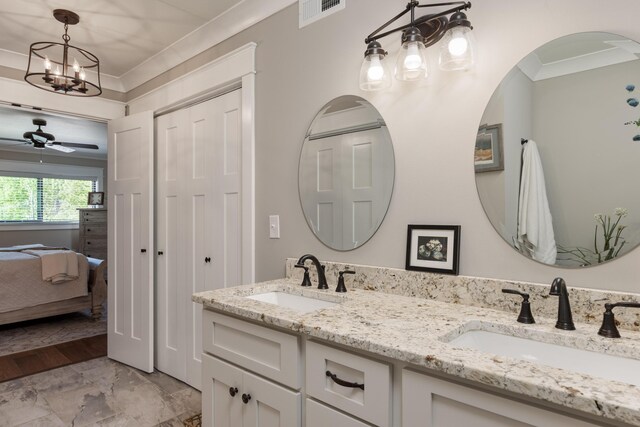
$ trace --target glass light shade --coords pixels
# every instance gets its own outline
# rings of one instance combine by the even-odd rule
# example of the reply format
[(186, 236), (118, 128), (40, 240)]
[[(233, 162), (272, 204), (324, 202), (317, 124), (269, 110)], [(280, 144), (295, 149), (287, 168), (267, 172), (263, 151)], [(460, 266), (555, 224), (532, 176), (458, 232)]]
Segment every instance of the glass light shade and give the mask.
[(367, 91), (371, 91), (387, 89), (391, 86), (391, 77), (384, 54), (370, 54), (365, 57), (361, 66), (359, 82), (360, 89)]
[(422, 79), (428, 77), (428, 72), (427, 61), (424, 53), (425, 47), (421, 41), (408, 41), (403, 43), (397, 58), (395, 75), (398, 80), (411, 81)]
[(456, 26), (447, 31), (440, 42), (440, 46), (439, 67), (443, 70), (451, 71), (456, 70), (466, 70), (472, 68), (475, 63), (475, 45), (473, 36), (469, 27), (463, 26)]

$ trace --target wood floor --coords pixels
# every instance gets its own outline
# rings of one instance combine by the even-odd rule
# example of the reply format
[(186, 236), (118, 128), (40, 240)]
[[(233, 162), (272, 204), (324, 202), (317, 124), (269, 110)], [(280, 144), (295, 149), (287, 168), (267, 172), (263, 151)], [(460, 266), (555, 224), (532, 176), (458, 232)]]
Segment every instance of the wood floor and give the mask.
[(0, 382), (6, 381), (64, 366), (104, 356), (107, 354), (107, 334), (100, 335), (45, 347), (7, 355), (0, 357)]

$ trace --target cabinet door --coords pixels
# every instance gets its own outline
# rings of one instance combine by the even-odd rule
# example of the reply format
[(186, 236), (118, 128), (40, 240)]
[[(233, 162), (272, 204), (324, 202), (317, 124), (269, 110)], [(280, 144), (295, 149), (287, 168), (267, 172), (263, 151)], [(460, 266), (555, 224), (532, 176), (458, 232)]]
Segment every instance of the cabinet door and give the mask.
[(345, 414), (322, 404), (306, 398), (306, 427), (325, 427), (329, 426), (350, 427), (369, 427), (368, 425)]
[(429, 427), (471, 426), (478, 427), (515, 427), (534, 426), (557, 427), (595, 427), (596, 425), (570, 417), (464, 386), (435, 378), (405, 369), (402, 376), (402, 426), (407, 427), (419, 426)]
[(301, 402), (300, 393), (295, 393), (273, 383), (251, 374), (244, 372), (242, 393), (250, 395), (250, 399), (243, 409), (243, 427), (297, 427), (301, 426)]
[(242, 390), (243, 371), (216, 358), (203, 354), (202, 369), (203, 373), (202, 394), (202, 425), (209, 427), (238, 427), (242, 425), (242, 415), (243, 405), (241, 400)]

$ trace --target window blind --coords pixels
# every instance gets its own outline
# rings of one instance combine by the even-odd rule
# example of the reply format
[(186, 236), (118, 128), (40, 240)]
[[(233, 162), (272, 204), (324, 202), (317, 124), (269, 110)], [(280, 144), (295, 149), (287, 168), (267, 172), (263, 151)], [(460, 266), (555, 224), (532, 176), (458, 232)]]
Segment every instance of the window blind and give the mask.
[(87, 207), (87, 192), (96, 191), (97, 182), (95, 178), (62, 177), (32, 176), (19, 176), (14, 172), (9, 174), (0, 173), (0, 223), (61, 223), (78, 222), (77, 208)]

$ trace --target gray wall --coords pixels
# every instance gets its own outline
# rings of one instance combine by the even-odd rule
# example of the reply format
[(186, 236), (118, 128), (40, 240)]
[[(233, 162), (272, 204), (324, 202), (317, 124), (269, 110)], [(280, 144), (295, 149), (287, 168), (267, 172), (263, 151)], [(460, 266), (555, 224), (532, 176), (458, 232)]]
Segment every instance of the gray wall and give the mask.
[[(407, 2), (376, 0), (349, 0), (345, 9), (299, 31), (297, 5), (292, 6), (128, 93), (128, 100), (251, 41), (257, 42), (256, 109), (256, 279), (260, 281), (284, 276), (284, 259), (310, 252), (326, 260), (404, 268), (407, 224), (462, 224), (461, 249), (461, 274), (549, 283), (557, 276), (564, 276), (568, 285), (639, 292), (636, 267), (640, 261), (640, 250), (604, 266), (576, 271), (544, 266), (519, 255), (496, 233), (484, 213), (476, 192), (473, 153), (476, 133), (486, 104), (501, 80), (516, 63), (534, 49), (556, 37), (583, 31), (610, 31), (640, 41), (640, 28), (633, 19), (621, 19), (620, 9), (630, 16), (640, 11), (640, 3), (632, 0), (618, 0), (615, 8), (598, 0), (527, 1), (487, 0), (475, 2), (468, 14), (478, 43), (479, 59), (476, 69), (466, 73), (445, 73), (433, 68), (429, 81), (404, 84), (396, 81), (390, 90), (379, 93), (364, 93), (358, 89), (358, 75), (365, 47), (363, 41), (367, 34), (400, 11)], [(369, 100), (385, 118), (393, 140), (397, 167), (395, 187), (388, 215), (376, 235), (361, 248), (347, 253), (328, 249), (314, 237), (304, 220), (298, 199), (297, 165), (304, 134), (316, 113), (330, 99), (345, 94), (359, 95)], [(282, 239), (269, 240), (268, 219), (269, 214), (280, 214)], [(399, 36), (395, 35), (381, 40), (393, 62), (399, 47)], [(427, 53), (433, 67), (437, 63), (437, 46)]]
[[(620, 207), (628, 208), (629, 214), (622, 222), (628, 226), (623, 235), (637, 243), (640, 223), (640, 199), (637, 195), (637, 186), (640, 181), (640, 169), (637, 164), (640, 157), (640, 144), (631, 139), (639, 132), (637, 126), (625, 126), (624, 122), (638, 119), (640, 112), (626, 104), (626, 98), (639, 96), (637, 91), (630, 95), (624, 87), (631, 83), (640, 86), (640, 60), (535, 82), (534, 87), (534, 133), (545, 169), (545, 175), (549, 200), (557, 242), (565, 246), (581, 246), (593, 249), (594, 227), (594, 214), (601, 213), (612, 215), (615, 208)], [(598, 236), (602, 244), (601, 229)]]
[[(0, 247), (34, 243), (41, 243), (46, 245), (66, 247), (73, 249), (78, 249), (78, 229), (46, 230), (14, 230), (12, 231), (4, 230), (0, 226)], [(104, 190), (106, 193), (107, 177), (107, 161), (57, 156), (49, 156), (43, 155), (42, 159), (44, 163), (96, 167), (104, 168)], [(39, 154), (31, 154), (0, 150), (0, 159), (5, 160), (9, 160), (33, 162), (39, 162), (41, 158)]]

